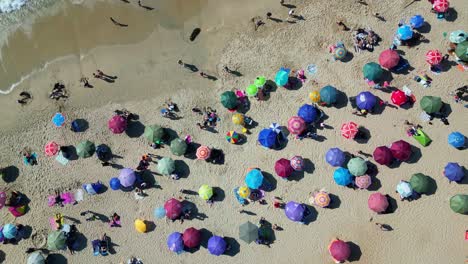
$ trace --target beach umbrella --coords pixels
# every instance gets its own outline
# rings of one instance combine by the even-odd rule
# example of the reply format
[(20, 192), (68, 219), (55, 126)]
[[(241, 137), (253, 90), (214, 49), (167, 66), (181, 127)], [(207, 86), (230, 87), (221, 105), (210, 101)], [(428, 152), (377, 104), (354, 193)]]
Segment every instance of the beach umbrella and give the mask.
[(164, 207), (164, 208), (166, 212), (166, 217), (172, 220), (173, 220), (177, 218), (181, 215), (182, 211), (182, 203), (179, 201), (173, 198), (165, 202)]
[(201, 160), (205, 160), (209, 158), (211, 153), (211, 151), (209, 147), (205, 146), (201, 146), (197, 148), (196, 155), (197, 159)]
[(58, 144), (56, 142), (52, 141), (46, 144), (44, 148), (45, 155), (50, 157), (55, 155), (59, 152), (60, 148)]
[(351, 250), (348, 244), (341, 240), (337, 239), (336, 239), (332, 241), (328, 247), (329, 252), (334, 260), (341, 262), (343, 262), (347, 260), (350, 256), (351, 252)]
[(46, 258), (42, 255), (40, 251), (35, 251), (29, 255), (27, 262), (27, 264), (45, 264), (46, 262)]
[(464, 214), (468, 214), (468, 195), (464, 195), (458, 194), (456, 195), (451, 197), (450, 202), (450, 206), (453, 211), (457, 213)]
[(257, 76), (254, 82), (254, 85), (259, 88), (263, 87), (265, 85), (267, 80), (265, 76)]
[(372, 181), (370, 176), (368, 175), (364, 175), (355, 178), (355, 184), (358, 188), (362, 189), (366, 189), (371, 185)]
[(194, 248), (199, 246), (201, 242), (202, 237), (200, 236), (202, 235), (200, 231), (197, 229), (193, 227), (192, 227), (185, 229), (185, 230), (182, 236), (183, 242), (184, 245), (189, 248)]
[(448, 139), (448, 144), (456, 148), (460, 148), (464, 147), (465, 143), (465, 136), (459, 132), (453, 132), (449, 134)]
[(400, 161), (404, 161), (408, 160), (411, 156), (412, 153), (411, 146), (410, 144), (403, 140), (399, 140), (392, 143), (390, 147), (390, 150), (394, 158), (400, 160)]
[(293, 221), (297, 222), (302, 221), (304, 215), (305, 209), (303, 205), (295, 202), (293, 201), (291, 201), (287, 203), (285, 207), (285, 213), (288, 218)]
[(297, 115), (298, 116), (303, 119), (306, 123), (310, 123), (314, 122), (318, 119), (319, 115), (318, 109), (313, 106), (308, 104), (303, 104), (299, 109)]
[(235, 109), (238, 105), (238, 99), (234, 92), (232, 91), (225, 91), (225, 92), (221, 94), (221, 103), (225, 108), (230, 109)]
[(235, 131), (231, 131), (227, 132), (226, 136), (226, 140), (230, 143), (232, 144), (236, 144), (239, 140), (239, 134)]
[(65, 232), (60, 230), (57, 230), (50, 233), (47, 238), (47, 249), (50, 250), (60, 250), (65, 249), (66, 245), (66, 239)]
[(104, 186), (101, 182), (97, 181), (99, 182), (87, 184), (83, 184), (83, 188), (87, 193), (91, 195), (95, 195), (100, 193), (103, 191), (104, 187)]
[(250, 192), (251, 193), (249, 188), (245, 186), (243, 186), (239, 188), (237, 192), (240, 197), (246, 199), (244, 198), (248, 198), (250, 196)]
[(305, 166), (303, 158), (300, 156), (295, 156), (291, 158), (290, 163), (291, 167), (296, 171), (303, 171)]
[(208, 185), (204, 184), (199, 189), (198, 193), (201, 198), (205, 200), (209, 200), (213, 195), (213, 188)]
[(147, 230), (147, 226), (144, 220), (138, 219), (136, 219), (134, 223), (134, 226), (137, 232), (141, 233), (145, 233)]
[(187, 143), (183, 140), (179, 138), (175, 138), (177, 139), (173, 139), (170, 144), (170, 148), (172, 153), (177, 156), (181, 156), (185, 154), (187, 150)]
[(345, 48), (339, 47), (334, 50), (334, 58), (338, 59), (339, 60), (344, 59), (347, 54), (347, 52)]
[(107, 161), (111, 160), (113, 156), (111, 150), (107, 145), (103, 144), (96, 146), (96, 155), (99, 160), (103, 161)]
[(245, 182), (248, 188), (253, 189), (257, 189), (262, 185), (264, 177), (261, 171), (257, 169), (251, 169), (247, 174), (245, 180)]
[(429, 192), (431, 188), (431, 184), (430, 179), (429, 177), (421, 173), (417, 173), (412, 175), (409, 182), (414, 191), (421, 194), (421, 193), (425, 193)]
[(425, 54), (426, 62), (430, 64), (431, 65), (437, 65), (441, 63), (443, 58), (443, 56), (439, 50), (430, 50)]
[(165, 135), (165, 129), (162, 127), (158, 125), (149, 125), (151, 126), (146, 126), (144, 131), (143, 135), (149, 142), (153, 143), (160, 142)]
[(279, 70), (276, 75), (275, 78), (275, 83), (279, 86), (283, 86), (287, 84), (288, 82), (289, 76), (289, 72), (284, 70)]
[(166, 215), (166, 211), (163, 206), (162, 206), (155, 208), (153, 213), (155, 217), (155, 218), (160, 219), (164, 218)]
[(343, 165), (345, 161), (346, 157), (345, 153), (338, 148), (330, 148), (327, 152), (325, 157), (327, 164), (328, 162), (331, 166), (338, 167)]
[(57, 127), (62, 127), (64, 124), (66, 119), (64, 115), (61, 113), (56, 113), (52, 118), (52, 120), (53, 124)]
[(5, 224), (2, 229), (3, 237), (7, 239), (12, 239), (16, 237), (18, 233), (18, 231), (16, 225), (12, 224)]
[(77, 145), (76, 150), (77, 155), (82, 158), (86, 158), (91, 157), (94, 153), (96, 148), (94, 143), (88, 140), (84, 140), (86, 141), (82, 141)]
[(275, 171), (278, 176), (284, 178), (286, 178), (290, 176), (294, 170), (291, 165), (291, 163), (289, 160), (282, 158), (278, 160), (277, 160), (275, 164)]
[(317, 193), (316, 193), (314, 197), (313, 198), (313, 204), (323, 208), (328, 207), (331, 201), (329, 194), (326, 192), (321, 191)]
[(332, 86), (328, 85), (327, 85), (320, 90), (320, 98), (321, 102), (323, 102), (328, 105), (331, 105), (335, 103), (337, 99), (337, 95), (338, 95), (336, 88)]
[(346, 186), (352, 183), (353, 179), (352, 177), (353, 177), (350, 173), (348, 169), (340, 167), (341, 168), (336, 169), (333, 175), (334, 180), (336, 183), (337, 184), (341, 186)]
[(127, 120), (123, 117), (119, 115), (114, 115), (108, 122), (108, 127), (111, 131), (112, 133), (116, 134), (120, 134), (124, 132), (126, 130), (127, 126)]
[(165, 176), (172, 174), (175, 170), (175, 162), (171, 158), (165, 157), (161, 159), (160, 159), (157, 164), (157, 170), (163, 175), (167, 175)]
[(364, 78), (371, 81), (376, 81), (380, 79), (383, 73), (383, 69), (380, 66), (380, 65), (374, 62), (370, 62), (366, 64), (365, 64), (362, 70), (363, 72)]
[(410, 197), (413, 193), (413, 189), (409, 183), (405, 181), (400, 181), (397, 185), (396, 190), (400, 195), (401, 197), (406, 198)]
[(232, 122), (236, 125), (242, 125), (243, 127), (244, 123), (244, 115), (239, 113), (237, 113), (232, 116)]
[(302, 118), (297, 116), (292, 116), (288, 121), (288, 130), (289, 130), (291, 134), (298, 135), (302, 133), (305, 129), (306, 128), (306, 124)]
[(420, 105), (423, 111), (424, 111), (429, 114), (439, 112), (442, 106), (442, 102), (440, 97), (430, 96), (423, 96), (421, 100), (420, 101)]
[(114, 177), (110, 179), (109, 184), (111, 189), (114, 190), (119, 190), (121, 187), (120, 180), (118, 178)]
[(386, 49), (388, 50), (384, 50), (379, 56), (379, 64), (383, 67), (389, 69), (393, 68), (393, 67), (397, 66), (400, 60), (400, 56), (399, 55), (396, 51), (391, 49)]
[(356, 97), (356, 102), (357, 106), (361, 109), (370, 110), (372, 110), (376, 104), (377, 100), (376, 96), (375, 96), (370, 92), (367, 91), (359, 93)]
[(249, 244), (257, 239), (258, 239), (259, 228), (254, 224), (249, 221), (246, 222), (239, 226), (239, 238)]
[(247, 96), (252, 97), (257, 95), (258, 91), (259, 88), (256, 85), (252, 84), (250, 85), (246, 88), (246, 92)]
[(410, 26), (408, 25), (403, 25), (399, 27), (397, 31), (397, 36), (402, 40), (408, 40), (412, 38), (413, 36), (413, 32)]
[(393, 160), (393, 156), (392, 152), (388, 147), (384, 146), (380, 146), (376, 148), (373, 153), (373, 159), (378, 163), (381, 165), (389, 165), (391, 164)]
[(433, 3), (433, 8), (436, 12), (440, 13), (444, 13), (448, 11), (449, 7), (449, 3), (448, 0), (435, 0)]
[(217, 236), (212, 236), (208, 241), (208, 246), (207, 246), (209, 253), (213, 255), (218, 256), (222, 254), (226, 251), (227, 244), (223, 237)]
[(458, 44), (466, 40), (467, 40), (467, 33), (465, 31), (461, 30), (457, 30), (450, 33), (449, 38), (450, 42), (457, 44)]
[(263, 146), (269, 148), (273, 147), (275, 145), (277, 134), (271, 129), (265, 129), (261, 130), (258, 136), (258, 142)]
[(321, 100), (319, 91), (313, 91), (309, 93), (309, 98), (310, 98), (312, 102), (317, 103), (321, 101), (319, 100)]
[(377, 213), (380, 213), (385, 212), (389, 204), (386, 196), (378, 192), (370, 195), (368, 201), (368, 208)]
[(269, 128), (275, 132), (277, 134), (279, 134), (281, 131), (281, 126), (277, 123), (273, 123), (271, 124), (270, 124)]
[(348, 122), (341, 125), (341, 135), (344, 137), (348, 139), (354, 139), (354, 138), (358, 132), (358, 126), (356, 123), (352, 122)]
[(461, 61), (468, 62), (468, 41), (466, 40), (458, 44), (455, 50), (455, 53), (456, 55)]
[(406, 103), (408, 99), (408, 98), (404, 92), (398, 89), (391, 93), (391, 101), (396, 105), (400, 106)]
[(136, 179), (136, 175), (134, 171), (132, 169), (128, 168), (125, 168), (120, 170), (119, 176), (118, 178), (120, 185), (126, 188), (133, 186), (133, 183), (134, 185)]
[(410, 18), (409, 22), (411, 26), (412, 27), (416, 29), (422, 27), (424, 23), (425, 22), (423, 17), (420, 15), (415, 15)]
[(457, 163), (449, 162), (445, 167), (443, 173), (448, 180), (449, 178), (449, 181), (453, 181), (458, 182), (462, 180), (464, 178), (465, 174), (463, 168)]
[(7, 199), (7, 195), (6, 192), (2, 191), (1, 193), (0, 191), (0, 209), (2, 209), (5, 205)]
[(167, 239), (167, 245), (170, 251), (177, 253), (181, 253), (183, 251), (184, 247), (183, 235), (181, 233), (177, 232), (174, 232), (170, 234)]
[(347, 165), (347, 167), (350, 173), (355, 176), (360, 176), (365, 174), (368, 168), (367, 165), (366, 160), (365, 162), (361, 157), (351, 158)]

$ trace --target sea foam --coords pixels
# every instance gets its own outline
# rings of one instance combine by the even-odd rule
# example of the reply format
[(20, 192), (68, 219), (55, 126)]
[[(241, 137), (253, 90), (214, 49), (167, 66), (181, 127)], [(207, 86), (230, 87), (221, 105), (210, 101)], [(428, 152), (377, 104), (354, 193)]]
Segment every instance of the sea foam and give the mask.
[(19, 9), (23, 6), (25, 5), (28, 0), (0, 0), (0, 12), (3, 13), (9, 13)]

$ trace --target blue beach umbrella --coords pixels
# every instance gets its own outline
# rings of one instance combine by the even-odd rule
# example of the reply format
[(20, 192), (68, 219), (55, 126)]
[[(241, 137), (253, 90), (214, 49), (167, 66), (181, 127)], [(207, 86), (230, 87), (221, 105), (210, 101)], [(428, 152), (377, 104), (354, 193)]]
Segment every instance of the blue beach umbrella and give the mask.
[(413, 34), (413, 32), (410, 26), (408, 25), (402, 25), (404, 26), (400, 26), (397, 31), (397, 36), (402, 40), (408, 40), (412, 38)]
[(57, 127), (62, 127), (65, 122), (65, 117), (64, 115), (60, 113), (56, 113), (52, 118), (52, 120), (53, 124)]
[(109, 184), (110, 188), (113, 190), (119, 190), (121, 187), (120, 180), (116, 177), (114, 177), (110, 179)]
[(224, 238), (217, 236), (213, 236), (208, 240), (208, 244), (207, 247), (209, 252), (213, 255), (218, 256), (222, 254), (226, 251), (227, 244)]
[(257, 189), (262, 185), (264, 177), (260, 170), (256, 169), (253, 169), (247, 173), (245, 180), (245, 182), (248, 188), (253, 189)]
[(258, 142), (263, 146), (269, 148), (273, 147), (275, 145), (277, 134), (271, 129), (265, 129), (261, 130), (258, 136)]
[(414, 15), (416, 16), (412, 16), (409, 21), (411, 26), (416, 29), (422, 27), (424, 23), (425, 22), (423, 17), (420, 15)]
[(281, 68), (277, 73), (275, 77), (275, 83), (279, 86), (283, 86), (287, 84), (288, 83), (289, 73), (289, 69), (287, 69)]
[(12, 239), (16, 237), (18, 233), (17, 227), (13, 224), (5, 224), (2, 231), (3, 232), (3, 236), (7, 239)]
[(400, 181), (397, 186), (396, 189), (396, 190), (400, 195), (401, 197), (405, 198), (409, 197), (413, 194), (413, 190), (411, 186), (408, 182), (404, 181)]
[(169, 235), (167, 241), (167, 245), (169, 249), (170, 250), (178, 254), (180, 254), (183, 250), (184, 246), (182, 236), (182, 234), (178, 232), (173, 232), (173, 233)]
[(341, 167), (337, 169), (336, 169), (334, 173), (333, 177), (336, 183), (341, 186), (346, 186), (353, 182), (352, 176), (353, 177), (350, 173), (349, 170)]
[(337, 167), (341, 166), (344, 164), (346, 157), (343, 151), (342, 151), (338, 148), (330, 148), (327, 152), (325, 158), (327, 162), (328, 163), (332, 166)]
[(163, 206), (161, 206), (156, 208), (155, 207), (154, 214), (155, 218), (160, 219), (164, 218), (166, 215), (166, 211)]
[(303, 119), (306, 123), (310, 123), (314, 122), (318, 119), (319, 115), (318, 116), (318, 111), (314, 106), (307, 104), (303, 104), (299, 109), (297, 115)]
[(453, 181), (458, 182), (462, 180), (464, 178), (465, 174), (463, 168), (457, 163), (449, 162), (445, 167), (443, 172), (446, 178), (450, 180), (448, 181)]
[(465, 144), (465, 136), (459, 132), (453, 132), (449, 134), (448, 139), (448, 143), (455, 148), (462, 148)]
[(366, 91), (358, 94), (356, 98), (356, 102), (357, 106), (361, 109), (369, 110), (373, 109), (376, 104), (377, 100), (376, 96), (375, 96), (370, 92)]

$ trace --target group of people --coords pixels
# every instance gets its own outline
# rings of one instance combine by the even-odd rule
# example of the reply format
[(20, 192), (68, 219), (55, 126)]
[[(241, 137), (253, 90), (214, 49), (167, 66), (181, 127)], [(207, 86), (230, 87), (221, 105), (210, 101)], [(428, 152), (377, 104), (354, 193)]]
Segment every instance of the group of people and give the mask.
[(68, 98), (68, 94), (64, 84), (58, 82), (56, 83), (55, 83), (51, 93), (50, 92), (49, 98), (56, 100), (63, 98), (65, 99)]
[(377, 45), (380, 39), (379, 37), (373, 30), (369, 29), (365, 29), (359, 28), (354, 32), (353, 37), (355, 49), (355, 51), (359, 53), (359, 52), (364, 50), (373, 51), (375, 46)]

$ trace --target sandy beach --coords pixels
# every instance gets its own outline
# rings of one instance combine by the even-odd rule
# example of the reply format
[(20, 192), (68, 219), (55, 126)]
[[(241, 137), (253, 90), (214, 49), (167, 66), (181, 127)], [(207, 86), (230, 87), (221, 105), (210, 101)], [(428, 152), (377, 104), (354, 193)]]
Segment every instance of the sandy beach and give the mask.
[[(159, 2), (143, 1), (149, 6), (156, 6), (150, 11), (139, 8), (135, 0), (128, 4), (118, 1), (95, 1), (81, 5), (66, 3), (54, 15), (38, 18), (29, 33), (17, 32), (10, 36), (9, 45), (3, 46), (0, 76), (8, 86), (35, 67), (38, 71), (22, 82), (9, 94), (0, 96), (0, 168), (6, 168), (11, 176), (0, 181), (0, 190), (20, 190), (31, 200), (28, 213), (16, 219), (3, 207), (1, 224), (18, 223), (31, 227), (31, 234), (45, 235), (51, 231), (48, 219), (58, 213), (80, 221), (76, 228), (86, 237), (83, 248), (72, 255), (65, 251), (51, 252), (49, 263), (122, 263), (132, 256), (140, 257), (144, 263), (260, 263), (333, 263), (326, 247), (334, 237), (353, 243), (350, 261), (354, 263), (462, 263), (467, 260), (468, 247), (464, 231), (468, 229), (467, 215), (453, 213), (448, 202), (454, 194), (468, 194), (466, 174), (463, 183), (449, 183), (442, 172), (448, 161), (468, 167), (467, 150), (458, 150), (447, 145), (447, 135), (456, 130), (468, 136), (467, 108), (454, 102), (449, 92), (467, 84), (466, 74), (453, 66), (447, 71), (434, 76), (431, 88), (424, 88), (412, 79), (416, 72), (429, 69), (424, 57), (429, 49), (438, 49), (445, 54), (448, 42), (443, 35), (459, 29), (467, 30), (468, 4), (462, 0), (454, 0), (449, 3), (456, 13), (454, 21), (438, 20), (427, 1), (417, 1), (405, 8), (409, 1), (373, 0), (364, 5), (351, 1), (288, 1), (304, 19), (293, 23), (277, 23), (265, 18), (266, 12), (272, 12), (274, 18), (286, 19), (289, 10), (277, 1), (185, 1)], [(392, 86), (399, 88), (407, 85), (418, 99), (426, 95), (438, 96), (451, 107), (448, 127), (437, 119), (430, 125), (419, 120), (421, 109), (418, 102), (408, 109), (386, 107), (381, 113), (360, 117), (351, 114), (352, 108), (348, 100), (339, 107), (323, 107), (328, 128), (316, 131), (324, 140), (294, 140), (292, 134), (283, 150), (266, 150), (256, 144), (259, 131), (276, 121), (284, 126), (302, 104), (311, 103), (308, 94), (330, 84), (349, 97), (368, 90), (385, 101), (390, 101), (390, 93), (369, 88), (363, 79), (361, 67), (368, 62), (378, 62), (379, 54), (390, 47), (398, 22), (420, 13), (431, 27), (423, 34), (429, 41), (412, 48), (398, 47), (414, 69), (410, 74), (393, 74)], [(86, 195), (83, 202), (63, 207), (48, 207), (46, 198), (56, 190), (75, 192), (82, 184), (101, 181), (108, 186), (109, 179), (118, 175), (118, 169), (102, 166), (96, 157), (74, 160), (64, 166), (43, 153), (44, 144), (52, 140), (63, 146), (76, 144), (85, 139), (110, 146), (114, 154), (122, 157), (114, 160), (123, 167), (136, 168), (142, 154), (150, 153), (173, 158), (182, 177), (176, 181), (164, 176), (152, 175), (161, 189), (151, 188), (143, 200), (135, 200), (133, 192), (108, 190), (100, 195)], [(258, 122), (244, 144), (232, 145), (225, 141), (226, 131), (242, 129), (231, 122), (232, 115), (220, 103), (220, 93), (234, 88), (245, 89), (259, 74), (273, 80), (279, 68), (305, 69), (310, 63), (318, 66), (316, 75), (306, 74), (308, 80), (298, 89), (292, 91), (279, 86), (266, 101), (252, 100), (248, 115)], [(360, 151), (371, 153), (377, 146), (388, 145), (400, 138), (409, 142), (414, 150), (411, 159), (394, 168), (378, 165), (377, 181), (370, 190), (356, 190), (336, 185), (333, 179), (334, 168), (325, 162), (325, 152), (334, 146), (354, 154)], [(154, 151), (142, 136), (145, 127), (154, 124), (169, 128), (182, 138), (189, 133), (195, 142), (225, 151), (225, 164), (219, 165), (172, 155), (169, 146)], [(187, 200), (194, 203), (203, 219), (169, 222), (153, 217), (153, 211), (167, 200), (181, 196), (179, 189), (198, 190), (203, 183), (223, 190), (212, 207), (199, 197), (188, 195)], [(177, 255), (167, 249), (166, 241), (169, 234), (192, 226), (204, 230), (205, 242), (209, 233), (230, 238), (232, 250), (218, 257), (210, 255), (203, 243), (198, 251)], [(290, 221), (282, 210), (273, 207), (271, 200), (276, 195), (286, 201), (308, 203), (310, 192), (322, 188), (334, 195), (333, 208), (315, 208), (311, 223), (304, 225)], [(267, 205), (253, 204), (241, 208), (233, 193), (233, 188), (244, 185), (244, 177), (250, 167), (259, 167), (277, 187), (266, 195)], [(238, 236), (239, 225), (247, 221), (257, 223), (260, 217), (282, 227), (270, 248), (241, 241)], [(395, 188), (400, 180), (407, 180), (415, 173), (423, 173), (435, 180), (437, 187), (434, 193), (410, 202), (400, 200)], [(373, 52), (354, 53), (351, 31), (341, 31), (335, 24), (341, 19), (349, 28), (370, 27), (383, 39)], [(284, 180), (275, 175), (274, 166), (276, 160), (301, 155), (309, 162), (305, 173), (295, 173), (292, 179)], [(35, 246), (32, 239), (23, 239), (16, 245), (1, 245), (0, 263), (27, 263), (26, 249)], [(139, 120), (130, 124), (125, 134), (113, 135), (106, 124), (114, 110), (124, 108), (138, 115)], [(392, 214), (377, 215), (366, 206), (369, 195), (377, 191), (389, 195), (395, 200), (396, 208)], [(200, 129), (195, 125), (202, 120), (191, 108), (208, 106), (216, 109), (221, 119), (214, 134)], [(353, 121), (369, 130), (371, 137), (365, 144), (343, 138), (340, 133), (341, 123)], [(113, 228), (99, 221), (87, 221), (79, 213), (90, 209), (108, 216), (116, 212), (122, 217), (122, 228)], [(404, 120), (420, 123), (433, 142), (424, 148), (406, 134)], [(105, 257), (94, 257), (90, 243), (104, 233), (111, 237), (115, 253)], [(341, 40), (353, 55), (349, 62), (333, 61), (326, 47)], [(179, 105), (181, 120), (171, 120), (161, 117), (160, 110), (168, 98)], [(64, 82), (70, 96), (68, 100), (57, 102), (48, 98), (54, 82)], [(176, 62), (179, 58), (218, 78), (214, 82), (182, 68)], [(25, 166), (19, 153), (26, 146), (38, 154), (38, 166)], [(136, 232), (133, 223), (138, 218), (155, 222), (155, 229), (145, 234)], [(70, 120), (85, 119), (90, 126), (85, 132), (75, 133), (70, 130)], [(91, 76), (98, 69), (118, 77), (114, 83), (106, 83)], [(55, 128), (50, 120), (58, 110), (67, 116), (66, 126)], [(25, 106), (17, 105), (18, 94), (23, 91), (31, 92), (33, 100)], [(129, 24), (128, 28), (115, 27), (109, 20), (109, 15)], [(395, 230), (385, 233), (375, 226), (375, 222), (389, 224)], [(78, 80), (87, 75), (94, 89), (83, 88)], [(188, 39), (192, 30), (198, 26), (202, 31), (193, 43)], [(243, 75), (237, 76), (223, 72), (222, 65), (228, 65)], [(255, 30), (251, 18), (259, 15), (265, 23)], [(379, 12), (387, 21), (380, 21), (370, 14)], [(37, 42), (35, 50), (25, 43), (28, 39)], [(242, 209), (250, 211), (252, 215), (238, 213)]]

